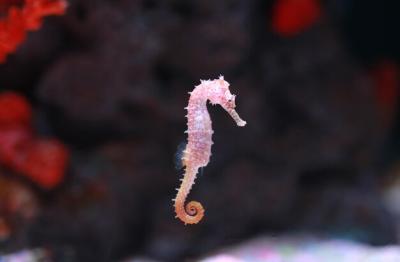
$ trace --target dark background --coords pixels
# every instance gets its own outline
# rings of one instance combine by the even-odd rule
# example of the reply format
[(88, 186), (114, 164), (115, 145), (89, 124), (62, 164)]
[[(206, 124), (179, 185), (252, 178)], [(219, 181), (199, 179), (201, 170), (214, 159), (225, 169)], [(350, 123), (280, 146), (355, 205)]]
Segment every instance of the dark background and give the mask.
[[(65, 16), (47, 18), (40, 31), (30, 33), (28, 39), (0, 67), (0, 85), (3, 90), (15, 90), (26, 96), (34, 107), (35, 129), (39, 135), (56, 137), (67, 145), (71, 153), (65, 181), (53, 190), (42, 190), (23, 178), (17, 181), (28, 187), (37, 202), (35, 217), (13, 223), (11, 236), (2, 242), (3, 250), (10, 252), (29, 247), (43, 247), (51, 251), (56, 261), (113, 261), (135, 255), (168, 261), (177, 261), (202, 256), (221, 247), (263, 234), (273, 235), (307, 232), (351, 239), (377, 245), (397, 243), (397, 219), (385, 206), (382, 195), (400, 176), (395, 167), (399, 152), (398, 84), (399, 36), (398, 32), (400, 4), (396, 1), (350, 0), (320, 0), (322, 15), (317, 21), (299, 33), (289, 36), (280, 34), (271, 28), (275, 1), (205, 0), (71, 0)], [(206, 210), (204, 219), (197, 225), (185, 226), (175, 218), (172, 202), (182, 171), (174, 170), (174, 155), (178, 144), (186, 139), (185, 107), (189, 97), (187, 93), (202, 79), (215, 79), (222, 74), (231, 85), (231, 92), (237, 95), (237, 111), (248, 124), (240, 129), (220, 107), (209, 107), (215, 133), (211, 161), (197, 181), (189, 198), (201, 202)], [(389, 74), (389, 80), (380, 81), (382, 75)]]

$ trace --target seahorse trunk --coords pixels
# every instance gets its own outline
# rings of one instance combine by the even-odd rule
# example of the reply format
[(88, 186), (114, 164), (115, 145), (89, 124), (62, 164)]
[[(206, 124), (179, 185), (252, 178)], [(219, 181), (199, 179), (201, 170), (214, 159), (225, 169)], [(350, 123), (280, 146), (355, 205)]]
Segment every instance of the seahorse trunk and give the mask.
[(185, 205), (186, 199), (191, 189), (197, 174), (197, 168), (186, 167), (185, 174), (182, 180), (181, 186), (179, 187), (174, 206), (175, 206), (176, 217), (177, 217), (181, 220), (186, 224), (196, 224), (203, 218), (204, 214), (204, 208), (199, 202), (195, 201), (191, 201)]

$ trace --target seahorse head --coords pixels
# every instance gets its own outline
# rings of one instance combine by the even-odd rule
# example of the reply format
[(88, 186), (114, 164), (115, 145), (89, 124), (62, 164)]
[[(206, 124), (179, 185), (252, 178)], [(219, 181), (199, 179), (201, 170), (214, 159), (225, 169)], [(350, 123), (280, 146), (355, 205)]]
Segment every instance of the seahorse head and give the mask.
[(212, 105), (218, 104), (222, 106), (231, 116), (235, 121), (238, 126), (245, 126), (247, 121), (242, 120), (239, 116), (235, 109), (236, 106), (235, 101), (236, 96), (232, 94), (229, 89), (229, 82), (225, 81), (223, 76), (220, 76), (219, 79), (214, 80), (212, 84), (209, 87), (209, 97), (208, 97)]

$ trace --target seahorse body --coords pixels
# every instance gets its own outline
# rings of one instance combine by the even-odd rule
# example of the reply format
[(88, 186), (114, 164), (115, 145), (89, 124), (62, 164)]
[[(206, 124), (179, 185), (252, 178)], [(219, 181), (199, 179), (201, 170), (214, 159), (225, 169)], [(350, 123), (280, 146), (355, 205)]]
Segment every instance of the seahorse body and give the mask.
[(238, 126), (243, 126), (247, 123), (241, 119), (235, 110), (235, 96), (230, 93), (229, 84), (221, 75), (219, 79), (203, 81), (190, 93), (189, 103), (187, 109), (188, 113), (186, 116), (188, 120), (188, 143), (183, 153), (182, 162), (185, 167), (185, 174), (181, 184), (174, 202), (176, 216), (186, 224), (195, 224), (199, 222), (204, 215), (204, 208), (198, 201), (191, 201), (185, 205), (186, 199), (193, 185), (199, 168), (207, 165), (211, 156), (212, 136), (213, 132), (210, 117), (206, 105), (208, 100), (213, 104), (220, 104), (232, 117), (236, 122)]

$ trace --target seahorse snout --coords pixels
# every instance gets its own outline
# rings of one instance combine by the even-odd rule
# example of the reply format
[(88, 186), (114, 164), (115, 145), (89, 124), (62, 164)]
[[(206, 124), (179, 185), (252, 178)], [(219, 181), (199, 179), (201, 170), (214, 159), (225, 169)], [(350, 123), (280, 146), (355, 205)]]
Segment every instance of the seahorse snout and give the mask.
[(241, 127), (245, 126), (247, 122), (241, 119), (239, 115), (238, 114), (235, 109), (229, 109), (231, 110), (227, 110), (227, 111), (232, 118), (233, 118), (237, 125)]

